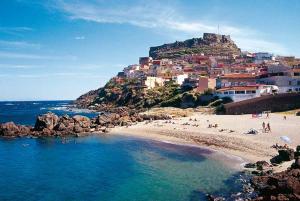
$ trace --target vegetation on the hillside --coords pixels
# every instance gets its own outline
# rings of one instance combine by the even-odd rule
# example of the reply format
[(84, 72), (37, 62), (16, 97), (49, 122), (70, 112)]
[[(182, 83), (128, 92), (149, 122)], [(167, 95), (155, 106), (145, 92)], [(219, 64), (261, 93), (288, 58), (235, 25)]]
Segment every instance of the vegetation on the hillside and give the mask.
[(99, 90), (99, 95), (97, 96), (92, 104), (103, 104), (114, 107), (117, 106), (125, 106), (137, 109), (157, 107), (172, 107), (185, 108), (203, 106), (207, 106), (216, 107), (220, 105), (232, 101), (227, 99), (220, 99), (214, 96), (212, 90), (208, 90), (203, 93), (197, 92), (191, 89), (183, 89), (178, 85), (171, 81), (162, 86), (151, 89), (145, 89), (142, 85), (137, 79), (127, 79), (120, 84), (111, 79), (104, 87)]

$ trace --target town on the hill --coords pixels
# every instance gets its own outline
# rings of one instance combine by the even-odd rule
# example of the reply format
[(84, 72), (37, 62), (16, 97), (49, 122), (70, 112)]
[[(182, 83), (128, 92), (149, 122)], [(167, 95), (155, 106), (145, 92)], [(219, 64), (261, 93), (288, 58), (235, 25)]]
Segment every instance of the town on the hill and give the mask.
[[(200, 43), (204, 43), (214, 49), (218, 48), (217, 44), (224, 43), (222, 44), (232, 43), (229, 36), (214, 34), (206, 34), (200, 41), (193, 39), (183, 42), (177, 42), (169, 46), (168, 44), (158, 47), (150, 48), (150, 55), (155, 57), (139, 57), (139, 63), (127, 66), (112, 79), (121, 85), (125, 80), (132, 79), (138, 80), (141, 86), (146, 89), (152, 89), (156, 87), (163, 86), (168, 82), (172, 81), (183, 88), (189, 88), (201, 93), (211, 89), (216, 96), (223, 97), (229, 97), (236, 102), (275, 93), (300, 92), (300, 59), (293, 56), (276, 56), (267, 52), (257, 52), (253, 53), (244, 51), (214, 51), (208, 52), (202, 47), (203, 53), (198, 47), (197, 51), (187, 51), (183, 54), (173, 54), (169, 57), (170, 54), (153, 54), (152, 50), (161, 50), (168, 53), (184, 49), (184, 45), (188, 44), (188, 50), (194, 50)], [(165, 59), (160, 55), (166, 55)]]

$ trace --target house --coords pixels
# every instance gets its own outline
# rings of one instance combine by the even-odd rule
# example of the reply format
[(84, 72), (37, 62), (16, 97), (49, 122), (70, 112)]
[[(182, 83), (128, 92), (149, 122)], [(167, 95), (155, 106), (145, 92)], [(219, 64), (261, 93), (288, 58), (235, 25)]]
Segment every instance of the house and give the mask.
[(224, 75), (224, 69), (223, 68), (213, 67), (215, 68), (211, 68), (209, 73), (210, 77), (211, 78), (215, 78), (220, 77), (223, 73)]
[(129, 77), (133, 77), (133, 74), (140, 69), (140, 66), (136, 64), (132, 65), (128, 65), (130, 66), (124, 68), (123, 71), (126, 77), (131, 78)]
[(216, 79), (214, 78), (208, 78), (208, 88), (211, 89), (215, 89), (216, 87)]
[(232, 74), (226, 74), (219, 77), (216, 82), (216, 87), (219, 88), (235, 86), (240, 86), (255, 85), (257, 79), (255, 74), (245, 73), (242, 74), (236, 73)]
[(274, 85), (278, 86), (279, 90), (278, 92), (281, 93), (292, 92), (292, 91), (296, 92), (300, 92), (300, 76), (299, 71), (298, 69), (294, 69), (291, 67), (283, 65), (272, 65), (268, 67), (268, 70), (267, 75), (259, 79), (259, 83), (264, 84), (270, 85)]
[(266, 52), (257, 52), (259, 53), (255, 53), (254, 56), (254, 61), (256, 64), (260, 64), (266, 61), (274, 61), (275, 59), (274, 55)]
[(238, 86), (226, 87), (219, 89), (216, 91), (216, 95), (221, 98), (225, 97), (229, 97), (235, 102), (241, 101), (258, 97), (265, 95), (277, 93), (278, 92), (278, 88), (277, 86), (267, 85), (250, 85), (246, 86)]
[(179, 75), (174, 76), (173, 75), (172, 80), (176, 82), (175, 83), (181, 86), (186, 78), (188, 78), (188, 75), (186, 74), (181, 74)]
[(198, 82), (197, 91), (202, 92), (203, 92), (208, 89), (208, 77), (202, 76), (200, 76)]
[(259, 83), (263, 84), (274, 85), (278, 86), (279, 90), (278, 92), (280, 93), (293, 92), (300, 92), (300, 78), (298, 75), (297, 77), (291, 76), (270, 76), (272, 77), (262, 78), (259, 81)]
[(139, 62), (141, 69), (149, 69), (149, 68), (152, 64), (153, 60), (152, 57), (140, 57), (139, 60)]
[(159, 86), (163, 86), (164, 84), (164, 79), (157, 77), (150, 77), (148, 76), (144, 82), (144, 85), (148, 88), (146, 89), (151, 89)]

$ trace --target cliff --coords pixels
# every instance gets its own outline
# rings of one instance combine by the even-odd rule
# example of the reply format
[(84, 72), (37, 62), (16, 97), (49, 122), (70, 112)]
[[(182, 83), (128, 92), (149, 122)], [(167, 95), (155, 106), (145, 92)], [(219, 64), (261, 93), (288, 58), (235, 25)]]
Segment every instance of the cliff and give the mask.
[(230, 36), (210, 33), (204, 33), (202, 38), (194, 38), (186, 40), (181, 42), (177, 41), (174, 43), (166, 44), (159, 46), (154, 47), (150, 47), (149, 56), (155, 59), (168, 58), (175, 58), (180, 57), (186, 54), (200, 54), (202, 53), (206, 55), (221, 55), (221, 56), (225, 55), (240, 54), (241, 50), (237, 46), (231, 39)]

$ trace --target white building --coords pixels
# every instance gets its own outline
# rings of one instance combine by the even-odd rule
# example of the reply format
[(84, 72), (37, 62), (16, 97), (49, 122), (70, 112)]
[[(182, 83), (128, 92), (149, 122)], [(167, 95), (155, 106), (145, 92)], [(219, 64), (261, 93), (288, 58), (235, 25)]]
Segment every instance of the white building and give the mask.
[(221, 98), (225, 97), (229, 97), (235, 102), (241, 101), (258, 97), (265, 95), (273, 94), (278, 92), (278, 88), (277, 86), (269, 85), (256, 85), (252, 86), (238, 86), (222, 88), (218, 90), (217, 89), (216, 95)]
[(265, 61), (274, 61), (275, 59), (274, 55), (266, 52), (259, 52), (254, 54), (255, 63), (260, 64), (264, 62)]
[(145, 83), (144, 83), (147, 88), (148, 89), (152, 89), (159, 86), (163, 86), (164, 84), (164, 79), (157, 77), (152, 77), (148, 76), (145, 81)]
[(123, 71), (126, 77), (131, 78), (137, 77), (139, 73), (137, 73), (140, 69), (140, 65), (135, 64), (133, 65), (129, 65), (129, 66), (124, 68)]
[(180, 85), (181, 86), (186, 78), (188, 78), (188, 74), (179, 74), (181, 75), (174, 76), (173, 75), (172, 80), (176, 82), (176, 84)]
[(299, 78), (288, 76), (271, 76), (273, 77), (269, 77), (260, 79), (260, 83), (279, 86), (278, 87), (279, 89), (278, 93), (283, 93), (295, 91), (293, 92), (300, 92), (300, 76), (297, 77)]
[(297, 73), (298, 69), (292, 69), (291, 67), (282, 65), (273, 65), (268, 67), (268, 77), (262, 78), (258, 81), (262, 84), (270, 85), (274, 85), (278, 86), (279, 90), (278, 92), (281, 93), (292, 92), (292, 91), (296, 92), (300, 92), (300, 74)]

